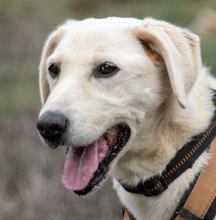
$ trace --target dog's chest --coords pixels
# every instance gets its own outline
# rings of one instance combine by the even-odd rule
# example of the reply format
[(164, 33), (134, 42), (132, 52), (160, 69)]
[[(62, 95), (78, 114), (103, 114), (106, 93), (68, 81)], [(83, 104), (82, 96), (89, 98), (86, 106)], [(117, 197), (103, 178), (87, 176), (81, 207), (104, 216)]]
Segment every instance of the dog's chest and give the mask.
[(118, 181), (114, 179), (114, 187), (122, 203), (134, 216), (138, 220), (148, 219), (149, 220), (167, 220), (171, 218), (177, 207), (183, 195), (188, 188), (190, 184), (194, 180), (197, 173), (199, 173), (203, 166), (207, 163), (208, 159), (208, 155), (205, 153), (200, 156), (200, 157), (195, 163), (193, 167), (189, 169), (171, 184), (169, 186), (167, 190), (161, 194), (157, 196), (149, 197), (143, 196), (145, 195), (139, 194), (129, 193), (122, 188)]
[[(118, 194), (122, 202), (130, 211), (134, 216), (136, 220), (141, 220), (145, 219), (152, 220), (156, 220), (160, 219), (162, 220), (166, 220), (170, 219), (179, 202), (179, 200), (178, 196), (174, 195), (170, 195), (170, 193), (165, 193), (164, 195), (158, 196), (156, 197), (158, 198), (149, 198), (142, 195), (135, 195), (130, 193), (124, 192), (122, 191), (124, 190), (120, 190), (119, 189)], [(173, 192), (178, 195), (178, 192)]]

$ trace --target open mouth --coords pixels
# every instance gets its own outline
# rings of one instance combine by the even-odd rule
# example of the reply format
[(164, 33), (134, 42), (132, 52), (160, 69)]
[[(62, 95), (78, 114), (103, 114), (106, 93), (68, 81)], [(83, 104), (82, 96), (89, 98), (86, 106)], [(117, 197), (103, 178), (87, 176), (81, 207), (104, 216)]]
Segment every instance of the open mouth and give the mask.
[(124, 124), (120, 124), (114, 126), (105, 133), (98, 139), (89, 145), (84, 147), (68, 147), (68, 151), (66, 157), (62, 179), (62, 183), (64, 187), (75, 192), (76, 194), (80, 195), (84, 195), (90, 192), (105, 178), (108, 171), (108, 167), (111, 162), (118, 154), (126, 144), (129, 139), (130, 135), (130, 129), (128, 125)]

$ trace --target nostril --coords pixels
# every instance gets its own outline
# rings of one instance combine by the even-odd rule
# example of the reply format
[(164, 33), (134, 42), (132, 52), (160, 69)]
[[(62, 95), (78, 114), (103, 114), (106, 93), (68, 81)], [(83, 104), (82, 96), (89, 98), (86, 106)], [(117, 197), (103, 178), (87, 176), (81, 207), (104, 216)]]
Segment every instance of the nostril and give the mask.
[(55, 133), (57, 133), (63, 131), (64, 133), (65, 129), (66, 131), (67, 125), (64, 121), (64, 123), (58, 124), (53, 124), (53, 127), (52, 125), (50, 129)]
[(48, 111), (39, 117), (37, 124), (37, 127), (40, 133), (43, 137), (49, 141), (55, 141), (58, 139), (60, 139), (67, 129), (68, 121), (68, 120), (63, 114), (58, 112), (54, 112)]
[(37, 124), (37, 128), (42, 136), (43, 136), (43, 134), (45, 130), (45, 128), (42, 123), (38, 120)]

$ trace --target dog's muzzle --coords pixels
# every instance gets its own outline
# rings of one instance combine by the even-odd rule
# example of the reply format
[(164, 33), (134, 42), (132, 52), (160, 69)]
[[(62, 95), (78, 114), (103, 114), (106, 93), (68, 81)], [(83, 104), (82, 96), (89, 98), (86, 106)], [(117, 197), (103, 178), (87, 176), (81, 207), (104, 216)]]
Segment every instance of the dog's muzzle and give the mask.
[(80, 195), (84, 195), (92, 191), (95, 187), (99, 185), (101, 181), (105, 178), (108, 172), (110, 164), (113, 160), (120, 152), (129, 140), (131, 132), (130, 127), (125, 123), (115, 124), (109, 128), (99, 137), (91, 143), (87, 145), (81, 146), (73, 146), (67, 143), (67, 132), (69, 125), (69, 120), (63, 114), (59, 112), (47, 111), (40, 116), (37, 123), (37, 127), (41, 136), (46, 144), (51, 148), (55, 148), (61, 145), (67, 147), (67, 153), (64, 167), (64, 171), (62, 177), (62, 183), (64, 187), (75, 192), (76, 194)]

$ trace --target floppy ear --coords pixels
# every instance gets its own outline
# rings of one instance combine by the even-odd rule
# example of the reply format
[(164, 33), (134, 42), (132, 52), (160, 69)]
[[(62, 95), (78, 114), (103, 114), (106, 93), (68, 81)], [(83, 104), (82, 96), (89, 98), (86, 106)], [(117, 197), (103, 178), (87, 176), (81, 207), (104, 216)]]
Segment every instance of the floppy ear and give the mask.
[(50, 35), (45, 43), (42, 54), (39, 69), (39, 77), (40, 95), (42, 104), (44, 105), (49, 95), (50, 91), (49, 82), (48, 84), (47, 75), (47, 59), (52, 53), (54, 51), (58, 44), (61, 40), (66, 30), (67, 29), (63, 26), (62, 26), (52, 33)]
[(173, 92), (182, 108), (187, 108), (187, 97), (199, 73), (201, 65), (200, 52), (199, 39), (196, 35), (192, 33), (187, 30), (177, 27), (165, 22), (157, 21), (153, 19), (147, 19), (143, 21), (142, 26), (135, 29), (135, 33), (138, 38), (142, 43), (149, 54), (150, 53), (157, 61), (159, 55), (165, 63), (171, 85)]

